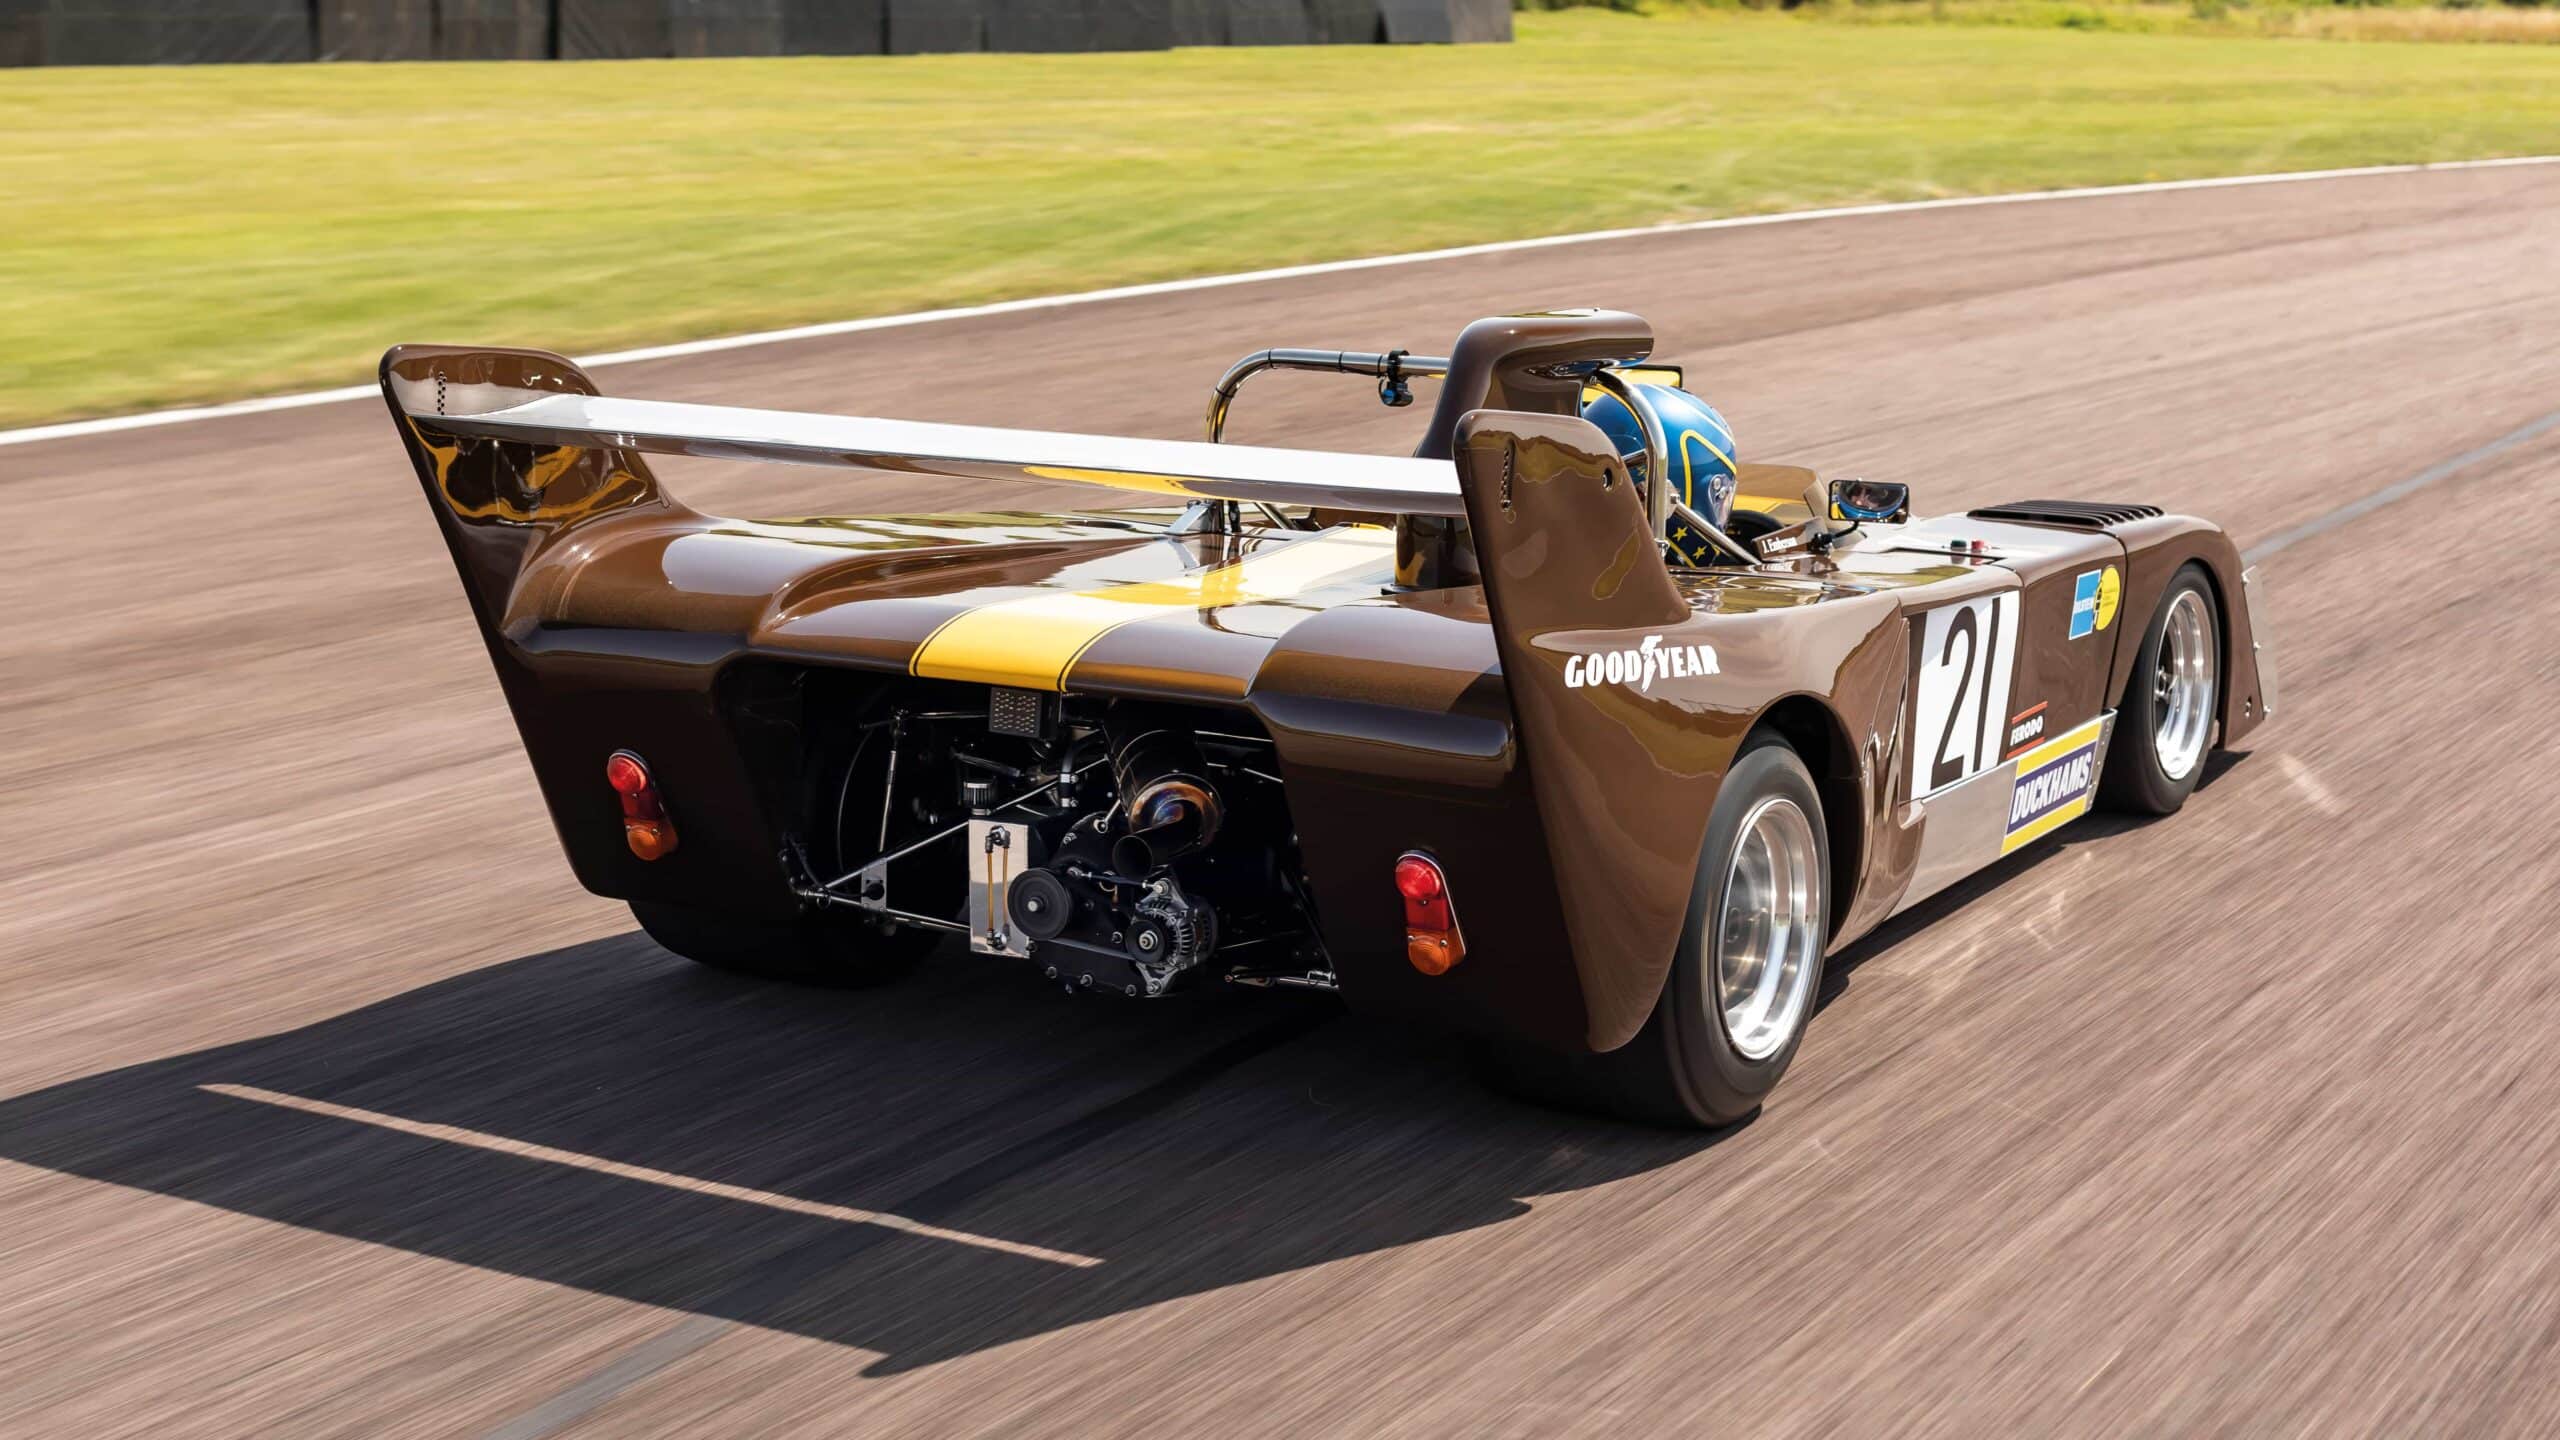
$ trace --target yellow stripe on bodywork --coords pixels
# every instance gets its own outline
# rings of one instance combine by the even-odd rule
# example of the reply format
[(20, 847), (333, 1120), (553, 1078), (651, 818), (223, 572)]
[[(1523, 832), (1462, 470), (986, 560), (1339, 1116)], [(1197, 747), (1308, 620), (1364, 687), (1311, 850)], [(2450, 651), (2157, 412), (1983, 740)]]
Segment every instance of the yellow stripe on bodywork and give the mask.
[(1393, 531), (1371, 526), (1342, 526), (1307, 539), (1264, 550), (1235, 562), (1190, 572), (1165, 581), (1132, 582), (1095, 590), (1034, 595), (988, 605), (954, 616), (931, 633), (910, 660), (910, 672), (916, 676), (1058, 691), (1077, 659), (1104, 636), (1128, 624), (1169, 615), (1245, 603), (1289, 600), (1325, 585), (1393, 567)]

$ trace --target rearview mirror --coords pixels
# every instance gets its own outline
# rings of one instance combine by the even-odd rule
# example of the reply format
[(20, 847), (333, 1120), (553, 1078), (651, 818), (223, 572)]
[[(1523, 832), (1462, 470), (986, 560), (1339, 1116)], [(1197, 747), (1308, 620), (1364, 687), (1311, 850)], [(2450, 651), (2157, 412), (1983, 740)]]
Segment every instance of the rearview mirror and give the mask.
[(1909, 520), (1909, 487), (1903, 484), (1855, 479), (1830, 480), (1828, 487), (1829, 519), (1853, 522), (1900, 523)]

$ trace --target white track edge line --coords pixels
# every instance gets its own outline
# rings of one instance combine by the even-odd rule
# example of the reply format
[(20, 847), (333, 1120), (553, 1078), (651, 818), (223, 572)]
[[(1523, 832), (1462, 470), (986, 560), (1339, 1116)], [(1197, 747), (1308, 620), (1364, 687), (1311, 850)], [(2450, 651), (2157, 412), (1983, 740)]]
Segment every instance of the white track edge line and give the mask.
[(414, 1120), (381, 1112), (241, 1084), (209, 1083), (197, 1085), (198, 1091), (371, 1126), (416, 1137), (519, 1158), (570, 1167), (701, 1196), (752, 1204), (785, 1212), (886, 1229), (1078, 1268), (1091, 1268), (1104, 1263), (1096, 1258), (928, 1223), (894, 1213), (807, 1200), (775, 1192), (693, 1177), (447, 1124)]
[[(2560, 164), (2560, 154), (2445, 162), (2423, 162), (2042, 190), (1761, 213), (1474, 244), (1434, 250), (1356, 258), (817, 324), (609, 352), (575, 359), (587, 368), (678, 358), (798, 341), (1302, 278), (1618, 240), (1779, 224), (2024, 203), (2422, 173)], [(378, 386), (362, 384), (299, 393), (0, 431), (0, 446), (21, 445), (323, 405), (377, 396)]]

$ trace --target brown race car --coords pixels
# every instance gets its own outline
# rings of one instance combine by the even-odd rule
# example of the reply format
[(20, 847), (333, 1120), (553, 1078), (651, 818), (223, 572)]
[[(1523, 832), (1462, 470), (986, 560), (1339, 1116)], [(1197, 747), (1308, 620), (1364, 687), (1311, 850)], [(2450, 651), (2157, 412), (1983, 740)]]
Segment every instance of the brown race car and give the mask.
[[(753, 975), (850, 985), (891, 979), (952, 936), (1066, 987), (1146, 998), (1206, 982), (1313, 988), (1472, 1035), (1490, 1077), (1516, 1091), (1673, 1123), (1720, 1125), (1750, 1114), (1788, 1065), (1812, 1010), (1826, 954), (1923, 898), (2103, 804), (2158, 815), (2180, 807), (2209, 756), (2265, 721), (2276, 699), (2239, 556), (2221, 529), (2144, 505), (2033, 500), (1913, 521), (1900, 487), (1727, 462), (1741, 497), (1701, 504), (1688, 433), (1667, 435), (1649, 327), (1627, 314), (1564, 311), (1478, 321), (1444, 357), (1275, 349), (1244, 360), (1213, 390), (1212, 440), (1245, 376), (1275, 366), (1355, 372), (1402, 404), (1414, 376), (1442, 382), (1412, 458), (1029, 432), (602, 398), (572, 362), (540, 352), (404, 345), (385, 356), (381, 383), (457, 567), (575, 874), (680, 956)], [(972, 503), (1009, 483), (1073, 481), (1158, 497), (1158, 508), (740, 521), (694, 512), (664, 492), (641, 457), (656, 451), (942, 477)], [(1584, 416), (1600, 400), (1637, 421), (1627, 447)]]

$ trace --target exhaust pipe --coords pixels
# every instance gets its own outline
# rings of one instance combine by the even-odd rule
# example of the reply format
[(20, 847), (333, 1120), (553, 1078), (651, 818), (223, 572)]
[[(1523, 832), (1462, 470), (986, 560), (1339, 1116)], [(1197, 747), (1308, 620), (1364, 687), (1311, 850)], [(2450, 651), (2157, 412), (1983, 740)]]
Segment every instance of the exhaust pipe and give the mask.
[(1211, 783), (1194, 739), (1185, 731), (1131, 725), (1126, 733), (1113, 736), (1112, 761), (1116, 788), (1128, 832), (1114, 842), (1111, 862), (1116, 873), (1145, 878), (1213, 841), (1223, 815), (1223, 804)]
[(1149, 812), (1164, 818), (1130, 831), (1114, 842), (1112, 853), (1113, 868), (1120, 874), (1142, 878), (1152, 875), (1175, 860), (1202, 847), (1214, 831), (1215, 798), (1207, 795), (1205, 802), (1167, 788), (1157, 792)]

